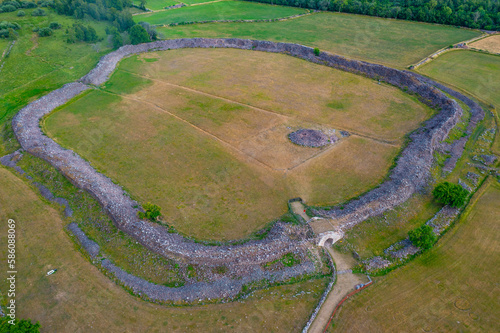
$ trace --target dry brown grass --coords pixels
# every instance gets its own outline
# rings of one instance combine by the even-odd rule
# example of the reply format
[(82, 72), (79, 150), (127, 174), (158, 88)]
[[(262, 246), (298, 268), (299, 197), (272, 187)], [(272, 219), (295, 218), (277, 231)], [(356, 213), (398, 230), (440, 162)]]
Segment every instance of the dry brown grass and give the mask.
[[(365, 78), (311, 64), (287, 56), (237, 50), (207, 50), (206, 57), (197, 49), (151, 53), (126, 59), (120, 68), (105, 87), (106, 92), (93, 92), (47, 118), (45, 125), (49, 135), (57, 139), (61, 144), (78, 152), (100, 170), (117, 182), (142, 203), (153, 202), (162, 208), (165, 221), (185, 233), (199, 238), (223, 240), (244, 237), (286, 212), (286, 200), (301, 195), (309, 204), (334, 204), (367, 190), (382, 179), (397, 152), (401, 138), (395, 132), (413, 128), (428, 110), (396, 89), (379, 85)], [(330, 114), (344, 114), (355, 127), (363, 128), (357, 121), (373, 124), (374, 133), (386, 122), (391, 125), (381, 133), (396, 139), (396, 145), (354, 135), (322, 149), (300, 147), (289, 142), (287, 134), (302, 127), (330, 130), (339, 129)], [(335, 80), (345, 93), (352, 95), (343, 110), (324, 112), (315, 98), (331, 99), (331, 80)], [(416, 118), (403, 122), (400, 110), (372, 111), (382, 104), (388, 110), (397, 101), (416, 106), (406, 116)], [(302, 89), (303, 103), (309, 106), (306, 112), (298, 112), (299, 93)], [(363, 104), (376, 106), (365, 115), (354, 106)], [(266, 84), (271, 97), (265, 97), (261, 90)], [(144, 71), (150, 78), (128, 73)], [(247, 65), (263, 63), (264, 70)], [(237, 59), (231, 67), (223, 63)], [(257, 81), (253, 88), (249, 86), (253, 80)]]
[(500, 293), (497, 282), (500, 271), (500, 243), (499, 239), (500, 187), (496, 180), (491, 180), (489, 187), (485, 186), (474, 197), (475, 204), (469, 207), (456, 226), (444, 236), (434, 248), (407, 265), (384, 277), (377, 279), (375, 284), (351, 299), (341, 310), (334, 320), (336, 326), (329, 331), (350, 332), (416, 332), (422, 330), (428, 332), (447, 332), (451, 331), (492, 332), (498, 330), (498, 313), (500, 309)]
[(487, 51), (491, 53), (499, 53), (500, 55), (500, 34), (495, 34), (495, 35), (485, 38), (482, 39), (476, 42), (471, 43), (471, 46), (475, 48)]
[[(398, 140), (430, 115), (430, 110), (419, 103), (412, 97), (393, 87), (378, 84), (372, 80), (280, 54), (273, 54), (232, 49), (184, 49), (143, 55), (148, 57), (149, 61), (138, 62), (136, 57), (126, 59), (120, 67), (135, 73), (247, 104), (284, 115), (325, 125), (334, 128), (343, 129), (387, 140)], [(149, 62), (156, 56), (157, 61)]]
[[(41, 323), (43, 332), (217, 332), (224, 331), (247, 332), (284, 332), (299, 331), (308, 319), (326, 284), (327, 280), (315, 280), (258, 291), (247, 299), (227, 304), (181, 308), (170, 308), (144, 302), (129, 294), (106, 277), (77, 251), (74, 244), (63, 231), (63, 223), (58, 212), (38, 198), (24, 182), (4, 169), (0, 167), (0, 228), (2, 235), (7, 235), (7, 218), (14, 218), (17, 223), (18, 276), (17, 283), (17, 315), (22, 318), (30, 318)], [(6, 251), (7, 237), (0, 238), (0, 259), (6, 263)], [(59, 270), (47, 278), (46, 272), (54, 267)], [(2, 291), (6, 291), (6, 279), (1, 279), (0, 286)]]

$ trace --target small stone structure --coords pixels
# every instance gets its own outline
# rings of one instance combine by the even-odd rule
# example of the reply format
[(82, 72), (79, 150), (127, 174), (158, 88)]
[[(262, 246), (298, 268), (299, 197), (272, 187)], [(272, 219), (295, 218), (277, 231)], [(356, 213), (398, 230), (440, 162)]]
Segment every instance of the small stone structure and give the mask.
[[(331, 245), (335, 243), (342, 238), (343, 238), (343, 234), (341, 232), (330, 231), (319, 234), (317, 238), (318, 240), (317, 245), (320, 246), (326, 246)], [(330, 244), (329, 240), (330, 241), (332, 242)]]
[(300, 129), (293, 132), (288, 135), (289, 138), (292, 143), (302, 146), (316, 148), (325, 146), (338, 140), (336, 136), (328, 136), (323, 132), (319, 130), (307, 129)]

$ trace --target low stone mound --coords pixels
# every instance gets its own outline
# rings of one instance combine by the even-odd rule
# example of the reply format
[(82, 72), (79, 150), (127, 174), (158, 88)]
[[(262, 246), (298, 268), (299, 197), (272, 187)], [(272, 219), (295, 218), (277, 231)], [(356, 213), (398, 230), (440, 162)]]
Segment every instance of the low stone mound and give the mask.
[(300, 129), (296, 131), (289, 134), (288, 136), (291, 142), (295, 144), (307, 147), (314, 147), (314, 148), (326, 146), (334, 141), (333, 139), (321, 131), (320, 130), (306, 129)]

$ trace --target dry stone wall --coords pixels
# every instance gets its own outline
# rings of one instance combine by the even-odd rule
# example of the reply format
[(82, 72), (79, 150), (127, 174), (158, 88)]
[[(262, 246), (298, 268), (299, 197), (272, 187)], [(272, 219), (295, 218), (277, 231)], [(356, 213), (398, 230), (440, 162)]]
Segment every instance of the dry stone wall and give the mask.
[[(298, 253), (304, 258), (311, 241), (308, 227), (277, 223), (265, 239), (238, 245), (212, 246), (196, 243), (177, 234), (169, 232), (160, 225), (139, 219), (137, 205), (122, 188), (100, 173), (74, 152), (63, 148), (42, 133), (38, 123), (42, 117), (92, 86), (98, 86), (107, 81), (121, 59), (130, 55), (144, 52), (185, 48), (233, 48), (287, 54), (320, 64), (382, 80), (419, 96), (426, 103), (436, 108), (440, 111), (410, 136), (411, 142), (404, 150), (388, 180), (378, 187), (340, 209), (327, 210), (317, 209), (315, 214), (341, 220), (344, 229), (406, 201), (414, 192), (426, 185), (435, 149), (461, 117), (462, 111), (459, 105), (428, 83), (412, 74), (383, 66), (352, 60), (322, 52), (316, 57), (312, 48), (296, 44), (237, 39), (211, 39), (195, 38), (159, 41), (145, 44), (124, 46), (100, 59), (97, 66), (78, 82), (67, 84), (23, 108), (13, 119), (13, 129), (23, 149), (30, 153), (47, 161), (59, 170), (74, 184), (92, 194), (106, 210), (118, 228), (133, 237), (150, 250), (167, 257), (179, 258), (200, 265), (224, 265), (229, 268), (229, 275), (236, 278), (249, 277), (258, 278), (263, 276), (262, 264), (278, 259), (288, 252)], [(286, 278), (314, 271), (314, 265), (306, 264), (281, 274)], [(132, 279), (116, 270), (126, 281)]]

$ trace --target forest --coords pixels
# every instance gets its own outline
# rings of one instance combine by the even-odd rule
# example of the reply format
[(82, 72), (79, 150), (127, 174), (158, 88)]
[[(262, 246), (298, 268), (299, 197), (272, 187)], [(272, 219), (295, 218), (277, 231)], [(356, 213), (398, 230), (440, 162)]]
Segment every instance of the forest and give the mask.
[(500, 2), (496, 0), (246, 0), (278, 5), (283, 5), (330, 11), (351, 13), (388, 18), (393, 18), (466, 27), (477, 29), (494, 30), (500, 30)]

